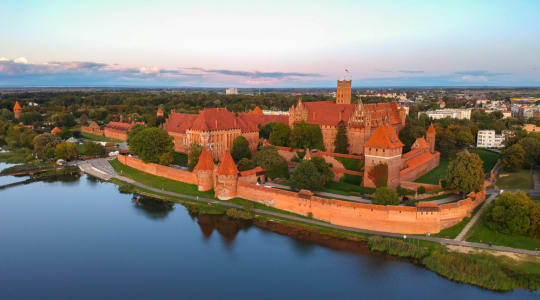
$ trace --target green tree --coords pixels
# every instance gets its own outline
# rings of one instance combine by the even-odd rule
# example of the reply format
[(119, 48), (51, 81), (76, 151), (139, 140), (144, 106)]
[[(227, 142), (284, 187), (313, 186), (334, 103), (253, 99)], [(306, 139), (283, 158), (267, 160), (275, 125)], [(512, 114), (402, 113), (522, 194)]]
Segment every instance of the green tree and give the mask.
[(265, 139), (269, 139), (274, 125), (279, 124), (276, 122), (272, 122), (265, 124), (259, 131), (259, 137)]
[(509, 171), (514, 171), (523, 167), (525, 163), (525, 151), (520, 144), (513, 144), (513, 145), (505, 149), (503, 153), (502, 163), (505, 169)]
[(330, 168), (330, 165), (321, 157), (319, 157), (315, 156), (317, 157), (312, 157), (311, 160), (317, 169), (318, 173), (322, 175), (325, 179), (325, 185), (333, 180), (334, 175)]
[(194, 169), (197, 164), (199, 160), (200, 155), (202, 151), (202, 147), (200, 144), (196, 143), (191, 143), (188, 150), (188, 168), (191, 172)]
[(33, 141), (35, 154), (36, 153), (37, 154), (39, 158), (43, 159), (47, 157), (47, 151), (50, 149), (54, 149), (57, 145), (61, 143), (61, 139), (57, 136), (49, 133), (44, 133), (34, 137)]
[(512, 193), (506, 192), (497, 197), (497, 199), (487, 207), (483, 217), (488, 227), (496, 231), (508, 234), (512, 234), (523, 235), (529, 232), (530, 225), (531, 225), (530, 213), (536, 204), (523, 192)]
[(289, 178), (288, 168), (288, 164), (286, 160), (280, 155), (275, 147), (270, 145), (259, 148), (261, 149), (257, 152), (256, 152), (253, 158), (256, 165), (261, 166), (265, 171), (265, 175), (271, 179), (278, 178)]
[(78, 153), (76, 144), (64, 142), (57, 145), (56, 145), (54, 153), (55, 153), (55, 158), (58, 159), (62, 159), (67, 160), (65, 161), (71, 160), (77, 157)]
[(304, 160), (297, 165), (291, 175), (290, 180), (295, 188), (301, 189), (305, 189), (315, 191), (323, 189), (327, 182), (324, 174), (321, 174), (318, 169), (314, 162), (310, 160)]
[(247, 158), (243, 158), (238, 161), (237, 167), (239, 171), (243, 171), (250, 170), (254, 168), (255, 168), (255, 162), (252, 160)]
[(161, 156), (165, 153), (173, 151), (173, 141), (166, 131), (160, 128), (152, 127), (143, 129), (133, 136), (129, 145), (129, 148), (131, 152), (137, 155), (145, 162), (159, 163)]
[(436, 150), (440, 152), (441, 158), (448, 159), (453, 156), (456, 151), (456, 137), (450, 129), (437, 126), (437, 130), (436, 135), (437, 135), (436, 142)]
[(404, 146), (403, 149), (403, 153), (410, 151), (410, 148), (416, 139), (424, 135), (426, 130), (421, 126), (414, 125), (409, 122), (407, 122), (404, 128), (399, 131), (399, 139), (403, 142)]
[(89, 156), (104, 156), (106, 153), (106, 148), (100, 144), (92, 142), (87, 142), (83, 145), (82, 149), (82, 153)]
[(384, 187), (378, 187), (376, 190), (375, 194), (374, 203), (378, 204), (387, 205), (395, 205), (399, 204), (399, 198), (398, 194), (395, 190)]
[(469, 130), (465, 129), (463, 129), (458, 132), (456, 136), (456, 144), (460, 147), (465, 147), (469, 146), (474, 143), (475, 140), (473, 135), (471, 134)]
[(448, 189), (452, 189), (457, 190), (462, 193), (467, 194), (471, 192), (477, 192), (482, 189), (485, 178), (485, 174), (483, 170), (483, 162), (477, 154), (464, 151), (458, 153), (455, 159), (450, 162), (448, 167), (446, 180)]
[(35, 123), (40, 122), (43, 120), (42, 116), (39, 112), (35, 111), (29, 111), (31, 112), (26, 112), (22, 113), (19, 119), (19, 121), (26, 125), (30, 125)]
[(533, 166), (538, 163), (540, 163), (540, 135), (535, 135), (531, 134), (519, 141), (519, 143), (525, 151), (525, 166)]
[(167, 152), (166, 152), (161, 155), (159, 161), (160, 164), (163, 165), (167, 166), (173, 163), (173, 156), (171, 151)]
[(231, 155), (235, 161), (236, 162), (243, 158), (251, 158), (251, 153), (248, 140), (243, 136), (239, 136), (234, 139), (233, 144), (231, 151)]
[(294, 148), (309, 149), (316, 149), (325, 150), (323, 139), (322, 132), (319, 126), (311, 124), (306, 124), (303, 120), (303, 122), (299, 124), (295, 124), (291, 134), (290, 141), (290, 146)]
[(278, 146), (288, 146), (289, 144), (290, 137), (291, 133), (291, 130), (289, 126), (285, 124), (281, 123), (274, 123), (270, 134), (269, 137), (272, 144)]
[(127, 137), (127, 143), (130, 144), (133, 140), (133, 139), (138, 133), (148, 127), (146, 126), (141, 124), (137, 124), (132, 127), (131, 128), (128, 132)]
[(349, 153), (349, 143), (347, 134), (347, 130), (344, 122), (340, 121), (338, 124), (336, 138), (335, 136), (334, 146), (335, 148), (333, 152), (346, 154)]

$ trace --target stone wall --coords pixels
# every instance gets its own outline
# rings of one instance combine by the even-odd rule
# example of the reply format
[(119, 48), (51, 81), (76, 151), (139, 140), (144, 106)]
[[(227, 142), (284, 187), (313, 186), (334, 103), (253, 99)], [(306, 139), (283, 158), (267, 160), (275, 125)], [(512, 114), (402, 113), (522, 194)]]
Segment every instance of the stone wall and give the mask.
[(404, 170), (401, 171), (399, 176), (401, 181), (414, 181), (438, 166), (439, 166), (440, 160), (440, 153), (435, 151), (434, 158), (419, 166), (414, 168), (408, 168)]
[[(471, 213), (485, 198), (485, 191), (470, 195), (467, 199), (439, 206), (433, 203), (421, 203), (418, 207), (398, 206), (386, 206), (315, 197), (310, 193), (298, 193), (266, 187), (255, 184), (250, 180), (237, 179), (235, 175), (222, 177), (218, 175), (216, 179), (216, 193), (225, 198), (238, 197), (264, 204), (272, 207), (325, 221), (337, 225), (369, 230), (405, 234), (418, 234), (437, 233), (441, 230), (456, 224)], [(194, 173), (150, 163), (145, 163), (136, 158), (119, 155), (118, 160), (124, 164), (147, 173), (191, 184), (197, 184), (197, 177)]]
[(455, 203), (425, 208), (423, 207), (389, 206), (359, 203), (332, 199), (326, 199), (312, 196), (307, 197), (298, 193), (260, 186), (239, 181), (237, 191), (237, 196), (264, 204), (273, 207), (306, 216), (310, 215), (314, 218), (338, 225), (369, 230), (408, 234), (416, 234), (437, 233), (441, 230), (455, 224), (471, 213), (476, 206), (483, 201), (485, 193), (473, 199), (467, 199)]
[(118, 155), (118, 159), (121, 163), (141, 171), (154, 175), (164, 177), (169, 179), (183, 182), (191, 184), (198, 184), (197, 176), (192, 172), (187, 171), (151, 163), (145, 163), (141, 160), (136, 158), (122, 155)]
[[(400, 184), (401, 187), (404, 188), (417, 191), (418, 188), (423, 186), (427, 192), (428, 191), (429, 191), (442, 188), (442, 186), (440, 185), (436, 185), (421, 183), (406, 181), (401, 181)], [(434, 196), (436, 195), (431, 195)]]
[(114, 139), (126, 141), (127, 139), (127, 131), (109, 128), (105, 127), (104, 131), (104, 135), (105, 137)]

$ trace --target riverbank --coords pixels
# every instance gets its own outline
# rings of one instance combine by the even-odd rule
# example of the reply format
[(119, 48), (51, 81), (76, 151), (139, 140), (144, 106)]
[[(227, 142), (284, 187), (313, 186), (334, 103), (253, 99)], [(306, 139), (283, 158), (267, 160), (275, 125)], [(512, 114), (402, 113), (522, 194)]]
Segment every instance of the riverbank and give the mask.
[[(156, 197), (163, 200), (176, 202), (185, 205), (192, 214), (202, 215), (206, 214), (219, 215), (250, 221), (258, 227), (293, 237), (323, 241), (330, 244), (338, 240), (340, 244), (357, 243), (367, 245), (375, 237), (381, 239), (390, 246), (381, 248), (380, 243), (377, 247), (370, 245), (370, 249), (405, 259), (429, 269), (451, 280), (467, 283), (488, 289), (502, 291), (516, 289), (524, 289), (535, 290), (540, 288), (540, 274), (536, 273), (535, 269), (540, 269), (540, 260), (530, 259), (524, 261), (503, 259), (488, 252), (479, 252), (475, 254), (462, 254), (436, 242), (413, 240), (404, 240), (393, 238), (384, 238), (367, 234), (342, 230), (320, 226), (297, 220), (286, 219), (259, 212), (253, 212), (253, 207), (245, 206), (235, 210), (244, 210), (244, 214), (239, 217), (231, 212), (231, 208), (219, 204), (219, 200), (212, 204), (204, 203), (162, 194), (147, 190), (113, 179), (112, 181), (120, 185), (123, 192), (131, 192)], [(457, 263), (448, 263), (453, 261)]]

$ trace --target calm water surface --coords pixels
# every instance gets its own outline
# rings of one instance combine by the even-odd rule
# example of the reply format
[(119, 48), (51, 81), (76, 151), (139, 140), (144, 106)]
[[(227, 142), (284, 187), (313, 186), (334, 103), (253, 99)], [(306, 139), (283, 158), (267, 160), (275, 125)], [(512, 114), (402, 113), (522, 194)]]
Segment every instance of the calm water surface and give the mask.
[[(233, 222), (222, 222), (213, 217), (192, 218), (183, 206), (152, 201), (136, 204), (130, 195), (120, 194), (115, 185), (84, 176), (73, 182), (41, 182), (0, 190), (0, 299), (267, 299), (425, 299), (435, 297), (439, 299), (540, 299), (540, 294), (521, 290), (508, 293), (496, 293), (468, 285), (455, 283), (413, 264), (386, 258), (379, 255), (334, 250), (252, 227), (243, 227)], [(0, 185), (24, 179), (0, 177)]]

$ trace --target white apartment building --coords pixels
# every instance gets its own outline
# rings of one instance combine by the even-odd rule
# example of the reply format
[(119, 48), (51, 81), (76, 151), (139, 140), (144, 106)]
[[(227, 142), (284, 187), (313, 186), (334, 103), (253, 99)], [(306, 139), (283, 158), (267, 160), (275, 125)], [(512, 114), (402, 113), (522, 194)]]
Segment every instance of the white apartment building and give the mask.
[(225, 92), (226, 95), (237, 95), (238, 93), (238, 92), (237, 88), (227, 88)]
[(448, 117), (458, 119), (470, 119), (471, 117), (471, 109), (439, 109), (437, 110), (433, 110), (424, 112), (429, 118), (434, 119), (442, 119)]
[(477, 147), (480, 148), (503, 148), (504, 146), (505, 135), (504, 132), (500, 134), (496, 134), (495, 130), (479, 130), (477, 136)]

